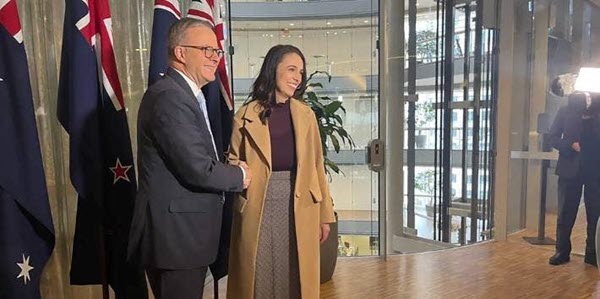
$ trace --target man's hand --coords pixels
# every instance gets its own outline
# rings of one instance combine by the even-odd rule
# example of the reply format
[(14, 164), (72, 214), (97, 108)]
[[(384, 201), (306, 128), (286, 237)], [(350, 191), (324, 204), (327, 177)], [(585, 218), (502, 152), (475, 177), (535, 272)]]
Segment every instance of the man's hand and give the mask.
[(320, 227), (320, 242), (321, 244), (326, 241), (329, 235), (330, 231), (330, 225), (327, 223), (323, 223)]
[(239, 161), (239, 162), (238, 166), (242, 167), (244, 169), (245, 175), (245, 179), (243, 183), (243, 188), (246, 189), (248, 188), (251, 182), (252, 174), (251, 176), (251, 171), (248, 165), (243, 161)]
[(574, 142), (571, 146), (571, 147), (574, 151), (579, 152), (581, 151), (581, 148), (579, 142)]

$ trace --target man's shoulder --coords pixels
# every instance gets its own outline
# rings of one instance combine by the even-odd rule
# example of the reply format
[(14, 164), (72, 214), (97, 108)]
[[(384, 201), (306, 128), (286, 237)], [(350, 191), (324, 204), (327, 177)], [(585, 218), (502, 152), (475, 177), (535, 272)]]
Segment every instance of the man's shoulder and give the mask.
[(187, 104), (185, 100), (186, 94), (178, 85), (167, 78), (164, 78), (159, 80), (148, 88), (144, 94), (140, 104), (140, 113), (144, 113), (157, 110), (164, 111), (178, 109), (175, 107), (180, 107)]
[(160, 79), (158, 80), (148, 88), (147, 92), (155, 93), (159, 93), (164, 90), (173, 89), (177, 88), (177, 83), (171, 78), (167, 75), (165, 75)]
[(156, 98), (160, 98), (164, 97), (174, 99), (180, 98), (186, 96), (185, 92), (177, 83), (167, 76), (166, 76), (156, 82), (147, 89), (144, 95), (144, 98), (149, 98), (151, 99)]

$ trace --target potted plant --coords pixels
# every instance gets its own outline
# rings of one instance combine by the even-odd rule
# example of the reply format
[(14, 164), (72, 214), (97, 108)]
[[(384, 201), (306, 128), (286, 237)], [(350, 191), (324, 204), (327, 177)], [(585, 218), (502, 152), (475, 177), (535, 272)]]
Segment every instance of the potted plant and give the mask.
[[(426, 63), (434, 61), (436, 54), (436, 32), (429, 30), (425, 30), (416, 32), (416, 57), (417, 63)], [(406, 52), (408, 50), (408, 41), (405, 45)]]
[(433, 106), (433, 103), (416, 102), (415, 107), (415, 126), (417, 130), (417, 133), (415, 137), (415, 148), (424, 148), (427, 140), (427, 135), (423, 134), (422, 129), (427, 126), (433, 121), (435, 120), (435, 114)]
[(336, 153), (340, 153), (341, 144), (348, 145), (352, 149), (355, 145), (353, 139), (343, 127), (343, 120), (339, 112), (347, 113), (341, 101), (334, 100), (329, 97), (317, 95), (317, 90), (323, 88), (322, 82), (314, 82), (318, 76), (326, 78), (327, 83), (331, 82), (331, 75), (323, 71), (315, 71), (307, 78), (307, 90), (304, 96), (304, 101), (308, 103), (317, 117), (321, 138), (324, 157), (324, 162), (325, 172), (330, 176), (332, 171), (337, 174), (341, 172), (338, 166), (328, 158), (328, 144), (332, 144)]
[[(322, 89), (324, 85), (320, 82), (315, 82), (317, 77), (325, 78), (327, 83), (331, 82), (331, 74), (321, 71), (315, 71), (307, 78), (307, 90), (304, 96), (304, 101), (309, 105), (316, 115), (321, 137), (324, 160), (324, 164), (325, 172), (331, 177), (331, 172), (339, 174), (341, 171), (337, 164), (328, 157), (328, 144), (333, 145), (334, 152), (339, 153), (342, 145), (347, 145), (352, 149), (355, 145), (353, 139), (343, 127), (344, 122), (340, 114), (341, 112), (346, 113), (345, 109), (342, 102), (334, 100), (326, 96), (317, 95), (317, 90)], [(321, 284), (330, 280), (333, 274), (337, 260), (338, 252), (338, 236), (337, 213), (335, 213), (336, 222), (330, 225), (330, 234), (328, 238), (321, 246)]]
[[(420, 191), (421, 195), (429, 196), (430, 200), (433, 194), (434, 178), (434, 170), (430, 169), (416, 174), (415, 179), (415, 189)], [(426, 207), (427, 216), (432, 217), (433, 215), (433, 208), (429, 202)]]

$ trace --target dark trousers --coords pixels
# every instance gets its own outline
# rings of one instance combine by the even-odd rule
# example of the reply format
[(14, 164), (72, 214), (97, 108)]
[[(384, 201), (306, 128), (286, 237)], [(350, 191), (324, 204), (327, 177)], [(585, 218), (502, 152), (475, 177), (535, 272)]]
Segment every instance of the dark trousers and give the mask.
[(146, 270), (148, 277), (155, 299), (201, 299), (203, 295), (204, 284), (207, 271), (207, 267), (197, 268), (199, 269), (175, 270), (168, 270), (152, 268)]
[(570, 237), (576, 218), (581, 198), (583, 186), (584, 201), (586, 210), (587, 226), (586, 248), (585, 252), (586, 258), (590, 258), (595, 259), (595, 242), (596, 224), (600, 215), (600, 180), (596, 179), (592, 180), (584, 180), (580, 178), (574, 179), (559, 179), (558, 188), (558, 210), (556, 251), (562, 255), (569, 255), (571, 251), (571, 244)]

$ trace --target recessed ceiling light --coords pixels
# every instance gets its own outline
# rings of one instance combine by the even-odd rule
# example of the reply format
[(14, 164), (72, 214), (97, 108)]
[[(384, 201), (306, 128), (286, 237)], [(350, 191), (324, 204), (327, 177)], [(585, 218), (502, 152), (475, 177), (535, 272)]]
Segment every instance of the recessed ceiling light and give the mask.
[(327, 21), (329, 22), (326, 22), (327, 25), (331, 25), (331, 22)]
[(295, 26), (295, 24), (293, 23), (288, 24), (291, 26)]
[(362, 22), (366, 23), (369, 23), (369, 20), (365, 20)]

